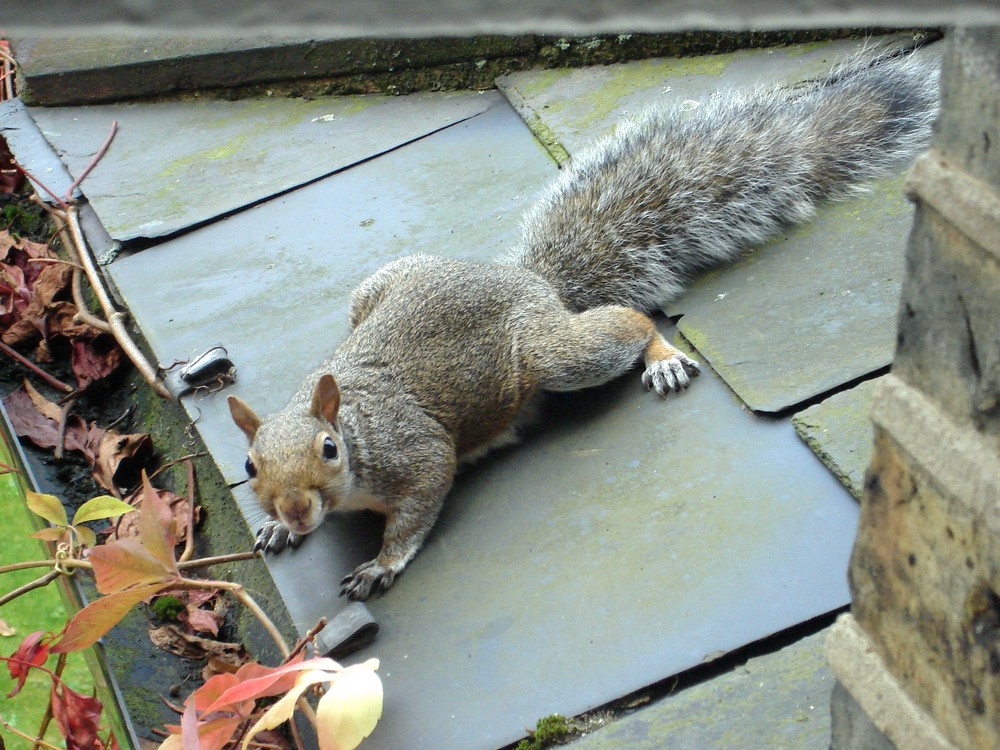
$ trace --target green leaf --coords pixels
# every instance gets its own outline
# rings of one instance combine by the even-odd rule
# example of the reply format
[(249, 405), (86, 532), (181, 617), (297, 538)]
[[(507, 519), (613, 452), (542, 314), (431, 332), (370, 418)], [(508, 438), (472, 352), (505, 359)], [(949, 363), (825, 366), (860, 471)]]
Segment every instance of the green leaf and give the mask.
[(77, 535), (78, 541), (82, 546), (90, 548), (96, 547), (97, 543), (96, 535), (93, 530), (85, 526), (75, 526), (74, 529)]
[(56, 525), (65, 526), (69, 525), (65, 510), (62, 503), (57, 497), (47, 494), (43, 494), (28, 490), (26, 493), (27, 506), (31, 511), (52, 523)]
[(113, 627), (138, 603), (162, 590), (171, 586), (173, 582), (160, 582), (137, 587), (102, 597), (93, 601), (77, 613), (68, 624), (63, 636), (50, 650), (54, 653), (70, 652), (83, 649), (93, 644)]
[(104, 495), (93, 498), (82, 504), (74, 516), (73, 525), (91, 521), (118, 517), (136, 509), (128, 503), (108, 495)]

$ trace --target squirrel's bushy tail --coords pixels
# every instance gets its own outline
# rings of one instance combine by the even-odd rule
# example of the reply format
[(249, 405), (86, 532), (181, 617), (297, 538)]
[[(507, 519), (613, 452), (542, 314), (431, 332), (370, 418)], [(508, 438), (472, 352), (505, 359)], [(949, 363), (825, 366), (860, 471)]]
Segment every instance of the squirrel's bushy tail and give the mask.
[(799, 86), (724, 93), (691, 111), (656, 108), (620, 126), (616, 134), (600, 141), (574, 159), (524, 218), (522, 243), (509, 260), (536, 272), (554, 285), (569, 308), (581, 310), (604, 304), (621, 304), (649, 312), (675, 297), (694, 273), (734, 258), (743, 250), (766, 240), (787, 225), (811, 219), (819, 201), (849, 194), (916, 153), (927, 144), (938, 105), (938, 64), (909, 55), (885, 59), (857, 58), (835, 68), (826, 78)]

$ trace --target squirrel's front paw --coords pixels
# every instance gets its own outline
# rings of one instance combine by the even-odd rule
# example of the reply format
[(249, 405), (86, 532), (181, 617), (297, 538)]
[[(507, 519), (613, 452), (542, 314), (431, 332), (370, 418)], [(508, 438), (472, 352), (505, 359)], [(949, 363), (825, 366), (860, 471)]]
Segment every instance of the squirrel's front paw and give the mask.
[(288, 547), (297, 548), (306, 536), (293, 533), (278, 520), (268, 520), (258, 532), (255, 541), (253, 551), (262, 550), (266, 552), (277, 553)]
[(653, 390), (660, 396), (664, 397), (670, 392), (676, 392), (688, 387), (690, 383), (690, 377), (700, 375), (700, 368), (697, 362), (680, 352), (676, 352), (673, 356), (662, 360), (657, 360), (649, 364), (642, 376), (643, 385), (648, 389)]
[(362, 601), (367, 599), (370, 595), (380, 593), (388, 589), (392, 584), (398, 572), (394, 567), (380, 564), (376, 558), (359, 566), (341, 581), (341, 596), (346, 596), (351, 599)]

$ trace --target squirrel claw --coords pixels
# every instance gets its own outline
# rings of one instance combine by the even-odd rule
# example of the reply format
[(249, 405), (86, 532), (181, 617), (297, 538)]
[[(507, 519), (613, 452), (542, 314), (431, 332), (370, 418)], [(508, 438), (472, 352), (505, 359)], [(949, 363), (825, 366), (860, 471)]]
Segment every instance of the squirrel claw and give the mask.
[(687, 388), (690, 383), (690, 378), (700, 374), (700, 366), (696, 361), (679, 352), (667, 359), (658, 360), (649, 364), (642, 376), (643, 385), (649, 390), (654, 390), (659, 396), (664, 397), (671, 392), (676, 392)]
[(253, 551), (263, 550), (265, 552), (278, 553), (287, 547), (296, 548), (304, 541), (305, 535), (296, 534), (287, 529), (279, 520), (268, 520), (258, 532), (254, 544)]
[(351, 573), (344, 577), (340, 583), (341, 587), (340, 595), (345, 596), (353, 600), (362, 601), (367, 599), (373, 594), (381, 593), (391, 586), (398, 572), (391, 567), (382, 565), (375, 559), (359, 566)]

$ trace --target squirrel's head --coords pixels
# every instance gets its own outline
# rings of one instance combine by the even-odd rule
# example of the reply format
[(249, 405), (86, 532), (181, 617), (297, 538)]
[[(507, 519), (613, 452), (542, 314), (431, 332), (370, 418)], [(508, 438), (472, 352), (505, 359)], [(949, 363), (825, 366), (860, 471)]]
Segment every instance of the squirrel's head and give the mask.
[(295, 534), (304, 535), (314, 530), (321, 522), (326, 512), (335, 508), (351, 489), (347, 452), (339, 427), (340, 392), (333, 375), (323, 374), (316, 384), (308, 411), (292, 406), (261, 420), (247, 404), (235, 396), (229, 396), (228, 403), (233, 420), (247, 437), (250, 444), (246, 465), (250, 485), (265, 511)]

